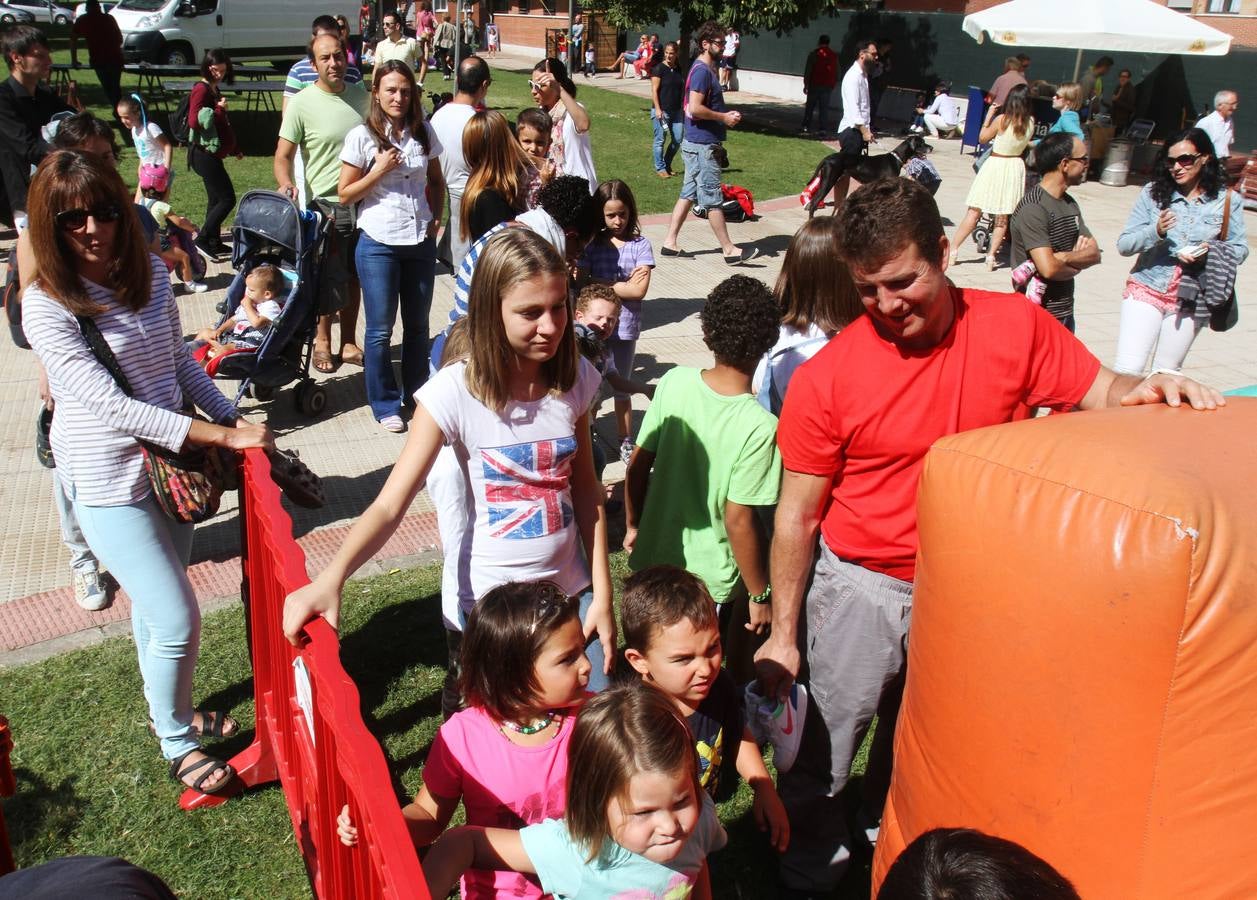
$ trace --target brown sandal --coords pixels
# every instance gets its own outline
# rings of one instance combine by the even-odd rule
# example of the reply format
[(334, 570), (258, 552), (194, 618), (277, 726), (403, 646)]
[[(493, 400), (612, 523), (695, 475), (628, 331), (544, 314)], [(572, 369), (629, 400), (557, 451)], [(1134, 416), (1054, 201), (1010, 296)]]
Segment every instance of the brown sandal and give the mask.
[[(205, 711), (195, 710), (192, 731), (195, 737), (231, 738), (240, 732), (240, 725), (230, 714), (223, 711)], [(156, 735), (154, 724), (151, 720), (148, 724), (150, 732)], [(201, 727), (196, 724), (196, 715), (201, 717)]]
[(363, 352), (355, 347), (357, 352), (351, 355), (347, 355), (342, 351), (340, 357), (343, 364), (359, 366), (360, 367), (364, 366), (364, 357)]
[(314, 348), (312, 355), (312, 365), (315, 370), (321, 373), (330, 373), (335, 372), (337, 367), (335, 362), (328, 349)]
[[(172, 778), (182, 786), (207, 795), (214, 795), (222, 792), (233, 785), (236, 773), (229, 764), (205, 753), (199, 748), (188, 752), (171, 762), (169, 771)], [(221, 772), (227, 773), (217, 783), (210, 787), (204, 787), (205, 782), (214, 775)], [(184, 767), (182, 763), (191, 755), (198, 752), (203, 754), (203, 758)], [(190, 783), (183, 780), (193, 775), (205, 768), (209, 768)]]

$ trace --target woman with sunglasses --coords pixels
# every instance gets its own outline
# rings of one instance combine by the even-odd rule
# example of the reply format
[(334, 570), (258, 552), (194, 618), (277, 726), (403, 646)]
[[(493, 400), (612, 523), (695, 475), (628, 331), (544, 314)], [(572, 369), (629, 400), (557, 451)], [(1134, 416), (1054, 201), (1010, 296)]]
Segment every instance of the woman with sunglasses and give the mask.
[(1082, 128), (1079, 112), (1083, 101), (1081, 84), (1074, 82), (1060, 84), (1053, 96), (1051, 106), (1060, 113), (1058, 119), (1050, 128), (1048, 133), (1068, 133), (1086, 142), (1087, 138)]
[(1248, 250), (1241, 194), (1226, 189), (1226, 178), (1207, 133), (1192, 126), (1170, 137), (1153, 179), (1143, 187), (1116, 246), (1123, 256), (1139, 255), (1126, 283), (1121, 309), (1115, 370), (1127, 374), (1141, 374), (1151, 353), (1151, 370), (1179, 370), (1199, 330), (1209, 317), (1197, 317), (1195, 300), (1179, 296), (1185, 274), (1191, 283), (1202, 276), (1210, 242), (1221, 240), (1225, 222), (1225, 240), (1238, 264), (1246, 260)]
[(551, 144), (548, 156), (557, 175), (572, 175), (582, 177), (589, 181), (591, 196), (599, 184), (595, 171), (589, 133), (591, 121), (585, 107), (576, 100), (576, 89), (563, 62), (555, 58), (547, 58), (535, 65), (529, 83), (530, 92), (535, 102), (549, 113), (552, 119)]
[[(375, 419), (390, 433), (406, 431), (401, 415), (403, 404), (413, 408), (415, 392), (425, 383), (428, 370), (428, 327), (435, 275), (435, 235), (440, 227), (446, 188), (439, 160), (441, 145), (423, 117), (420, 92), (411, 69), (402, 61), (388, 60), (375, 66), (367, 121), (348, 132), (342, 149), (338, 193), (341, 204), (356, 204), (359, 235), (355, 255), (366, 319), (364, 362), (367, 396)], [(402, 389), (397, 387), (390, 351), (391, 336), (399, 308), (402, 320)]]
[[(44, 158), (32, 180), (29, 203), (30, 229), (36, 271), (23, 299), (23, 322), (28, 339), (46, 370), (56, 409), (51, 431), (57, 471), (89, 546), (131, 598), (133, 632), (152, 726), (176, 781), (211, 795), (229, 787), (233, 769), (200, 749), (199, 737), (233, 735), (240, 727), (226, 713), (196, 711), (192, 702), (192, 683), (199, 647), (200, 613), (187, 571), (193, 528), (165, 516), (153, 498), (145, 470), (140, 440), (175, 452), (204, 444), (237, 450), (274, 445), (266, 426), (247, 424), (188, 353), (165, 266), (147, 251), (127, 188), (110, 162), (78, 151), (59, 150)], [(130, 385), (125, 391), (91, 350), (77, 317), (92, 320)], [(199, 406), (217, 424), (190, 417), (184, 411), (185, 400)]]

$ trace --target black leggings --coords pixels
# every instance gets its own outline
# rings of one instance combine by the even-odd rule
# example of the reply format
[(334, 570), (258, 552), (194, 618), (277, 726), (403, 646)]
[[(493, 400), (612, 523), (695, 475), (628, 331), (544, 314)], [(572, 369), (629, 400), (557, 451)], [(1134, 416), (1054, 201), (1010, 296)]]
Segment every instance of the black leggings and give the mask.
[(190, 167), (203, 179), (207, 198), (207, 208), (201, 232), (205, 240), (215, 244), (219, 241), (222, 223), (231, 212), (236, 204), (236, 196), (233, 184), (227, 172), (222, 159), (194, 145), (189, 152)]

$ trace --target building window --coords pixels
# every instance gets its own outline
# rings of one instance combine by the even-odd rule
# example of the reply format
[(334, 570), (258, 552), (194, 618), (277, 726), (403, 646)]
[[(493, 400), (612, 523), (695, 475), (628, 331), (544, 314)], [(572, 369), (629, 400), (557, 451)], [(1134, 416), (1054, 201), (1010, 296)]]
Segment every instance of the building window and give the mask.
[(1192, 12), (1194, 0), (1168, 0), (1168, 7), (1172, 9), (1181, 10), (1189, 13)]
[(1227, 14), (1240, 14), (1241, 0), (1208, 0), (1207, 9), (1208, 13)]

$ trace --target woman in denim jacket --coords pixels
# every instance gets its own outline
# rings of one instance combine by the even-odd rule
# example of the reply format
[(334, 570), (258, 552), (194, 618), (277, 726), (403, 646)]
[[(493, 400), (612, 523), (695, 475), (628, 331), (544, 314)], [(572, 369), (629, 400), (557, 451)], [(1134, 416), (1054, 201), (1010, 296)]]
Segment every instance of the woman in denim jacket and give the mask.
[(1180, 369), (1202, 322), (1194, 317), (1194, 304), (1179, 304), (1178, 287), (1184, 268), (1197, 275), (1203, 268), (1203, 255), (1196, 257), (1190, 251), (1220, 238), (1226, 201), (1231, 205), (1226, 242), (1235, 248), (1238, 262), (1243, 262), (1248, 252), (1241, 197), (1238, 192), (1227, 193), (1225, 177), (1208, 136), (1199, 128), (1188, 128), (1170, 137), (1153, 179), (1143, 188), (1116, 246), (1123, 256), (1139, 255), (1127, 281), (1122, 301), (1115, 371), (1139, 375), (1155, 345), (1152, 369)]

